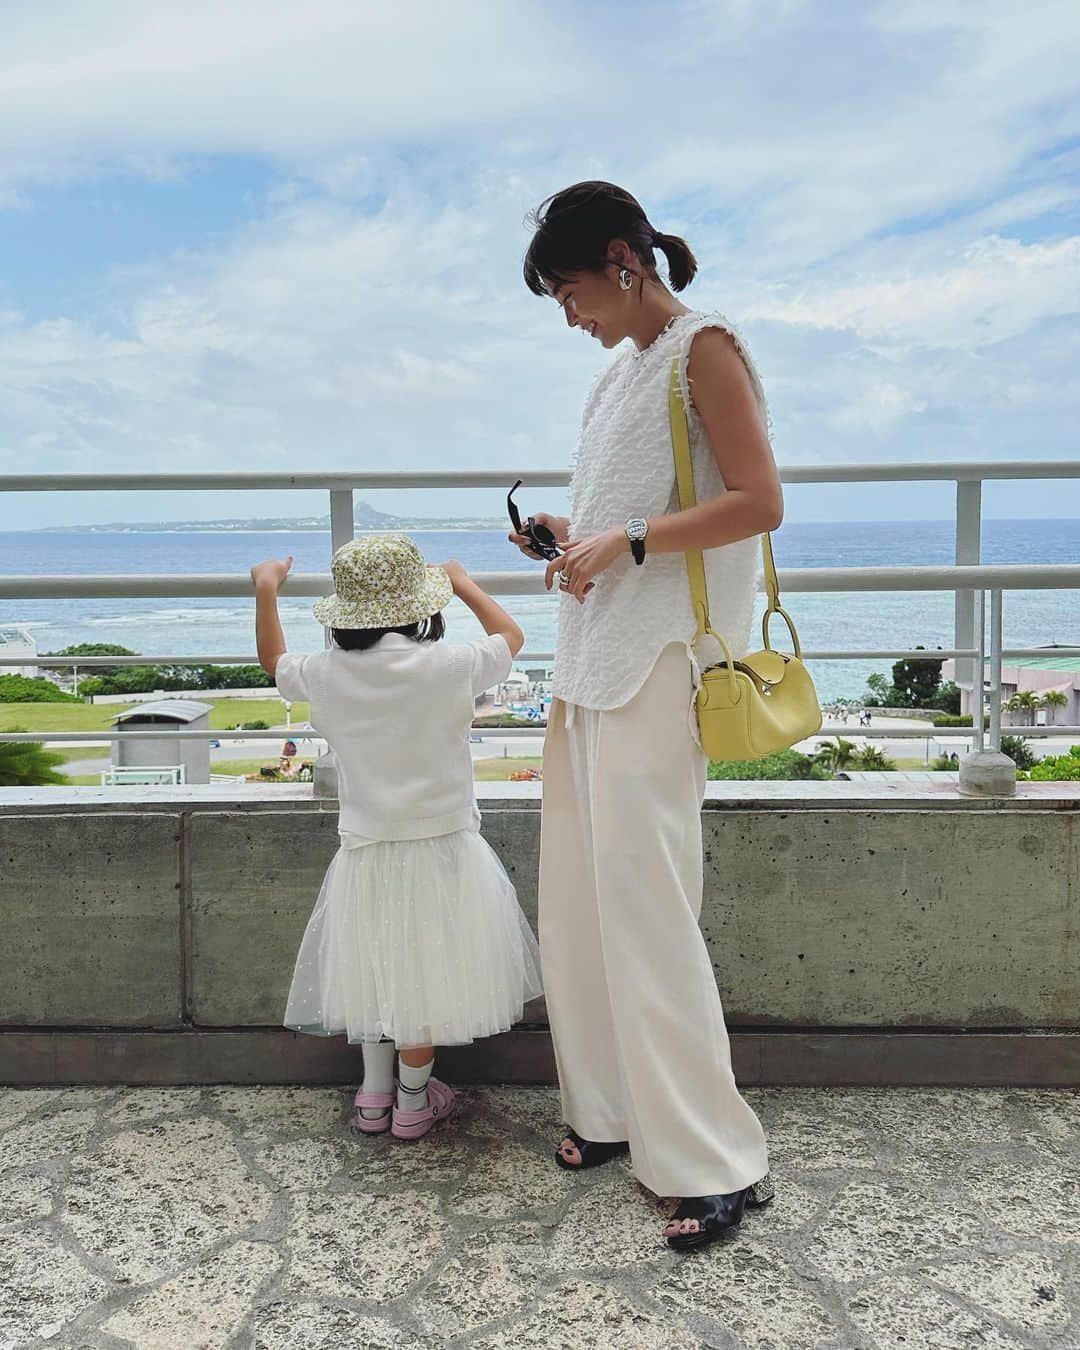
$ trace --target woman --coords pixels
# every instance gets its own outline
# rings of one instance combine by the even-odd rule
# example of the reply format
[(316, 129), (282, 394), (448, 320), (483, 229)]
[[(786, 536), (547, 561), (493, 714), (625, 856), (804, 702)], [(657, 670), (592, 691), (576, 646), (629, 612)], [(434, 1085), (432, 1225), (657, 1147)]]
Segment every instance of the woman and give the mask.
[[(694, 278), (697, 262), (683, 239), (657, 232), (631, 194), (607, 182), (585, 182), (560, 191), (538, 209), (523, 272), (529, 289), (558, 303), (568, 326), (612, 348), (631, 340), (595, 383), (587, 399), (570, 489), (571, 517), (540, 515), (565, 551), (547, 565), (546, 585), (561, 587), (553, 692), (544, 751), (539, 928), (543, 970), (567, 1133), (554, 1155), (563, 1168), (589, 1168), (628, 1150), (637, 1179), (658, 1195), (682, 1198), (664, 1234), (675, 1249), (703, 1246), (740, 1222), (746, 1205), (765, 1204), (772, 1194), (763, 1127), (735, 1086), (723, 1013), (711, 962), (698, 922), (702, 898), (701, 813), (708, 762), (698, 739), (694, 698), (700, 677), (685, 551), (704, 548), (713, 627), (726, 637), (737, 657), (747, 648), (758, 572), (759, 534), (780, 524), (783, 508), (760, 382), (742, 342), (724, 317), (691, 311), (674, 296)], [(689, 421), (698, 506), (679, 510), (668, 409), (668, 382), (676, 358)], [(671, 290), (657, 274), (655, 249), (666, 255)], [(512, 533), (510, 539), (532, 557), (528, 536)]]

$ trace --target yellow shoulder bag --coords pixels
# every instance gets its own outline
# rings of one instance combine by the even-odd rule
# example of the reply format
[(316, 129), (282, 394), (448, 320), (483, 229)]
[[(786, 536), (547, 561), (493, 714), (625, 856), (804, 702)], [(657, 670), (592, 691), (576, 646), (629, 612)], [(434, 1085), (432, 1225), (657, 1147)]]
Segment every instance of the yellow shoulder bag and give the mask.
[[(696, 641), (707, 633), (719, 642), (727, 660), (703, 671), (697, 702), (701, 743), (709, 758), (716, 760), (754, 760), (782, 750), (818, 732), (822, 724), (821, 710), (811, 678), (801, 659), (801, 647), (793, 621), (780, 604), (778, 583), (769, 533), (761, 536), (768, 604), (762, 623), (764, 649), (735, 660), (725, 638), (711, 629), (705, 568), (701, 549), (687, 550), (686, 560), (697, 625)], [(680, 390), (678, 358), (672, 363), (669, 390), (669, 413), (680, 505), (684, 511), (696, 503), (687, 418)], [(777, 651), (770, 646), (769, 624), (773, 614), (780, 614), (789, 629), (794, 648), (794, 656)]]

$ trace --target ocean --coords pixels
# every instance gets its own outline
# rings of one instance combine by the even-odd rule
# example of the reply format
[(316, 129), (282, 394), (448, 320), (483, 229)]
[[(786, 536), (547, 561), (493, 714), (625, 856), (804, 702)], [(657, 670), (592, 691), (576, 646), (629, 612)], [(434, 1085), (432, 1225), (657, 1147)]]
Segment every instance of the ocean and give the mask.
[[(328, 532), (184, 532), (162, 531), (123, 533), (84, 531), (0, 533), (0, 574), (242, 573), (256, 560), (294, 553), (299, 572), (328, 570), (330, 544)], [(113, 642), (145, 654), (254, 653), (253, 606), (246, 600), (79, 600), (0, 601), (0, 626), (14, 624), (32, 631), (42, 652), (85, 642)], [(952, 593), (784, 594), (806, 649), (838, 649), (952, 646), (953, 594)], [(953, 556), (953, 522), (944, 521), (811, 523), (787, 522), (773, 535), (778, 568), (951, 563)], [(984, 520), (983, 560), (998, 563), (1072, 563), (1080, 557), (1080, 520)], [(1007, 645), (1080, 644), (1080, 592), (1007, 592), (1003, 608)], [(517, 553), (500, 530), (419, 531), (413, 536), (431, 563), (456, 558), (472, 572), (533, 570), (541, 567)], [(821, 700), (863, 694), (866, 677), (877, 670), (887, 674), (890, 662), (828, 662), (810, 663)], [(528, 651), (552, 651), (554, 643), (555, 596), (512, 596), (505, 602), (525, 631)], [(289, 645), (297, 650), (318, 648), (323, 634), (311, 615), (311, 600), (282, 598), (281, 611)], [(447, 612), (449, 637), (464, 641), (482, 631), (471, 614), (456, 600)], [(778, 645), (785, 637), (779, 623), (773, 633)]]

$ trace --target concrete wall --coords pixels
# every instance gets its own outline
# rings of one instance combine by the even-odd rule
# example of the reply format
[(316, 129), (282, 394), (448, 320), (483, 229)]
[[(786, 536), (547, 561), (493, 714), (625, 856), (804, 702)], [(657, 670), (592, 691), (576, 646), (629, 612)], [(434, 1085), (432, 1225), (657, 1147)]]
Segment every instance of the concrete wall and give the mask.
[[(1080, 967), (1076, 923), (1080, 860), (1075, 834), (1080, 795), (1074, 785), (1024, 784), (1016, 801), (987, 804), (957, 797), (954, 787), (905, 791), (822, 784), (716, 784), (704, 811), (705, 894), (702, 922), (731, 1030), (840, 1033), (854, 1029), (1077, 1032), (1080, 1027)], [(4, 934), (4, 980), (0, 985), (0, 1028), (155, 1028), (180, 1032), (278, 1026), (297, 946), (336, 842), (336, 813), (309, 799), (310, 788), (262, 789), (130, 789), (126, 804), (95, 789), (51, 790), (0, 794), (0, 918)], [(523, 907), (535, 927), (539, 802), (519, 793), (483, 802), (484, 832), (515, 880)], [(543, 1006), (530, 1008), (528, 1022), (543, 1022)]]

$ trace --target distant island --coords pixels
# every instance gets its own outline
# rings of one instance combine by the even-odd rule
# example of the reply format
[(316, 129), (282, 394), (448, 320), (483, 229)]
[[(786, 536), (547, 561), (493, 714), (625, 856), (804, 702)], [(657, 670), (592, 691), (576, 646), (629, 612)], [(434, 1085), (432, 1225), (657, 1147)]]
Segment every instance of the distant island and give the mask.
[[(44, 527), (41, 532), (140, 533), (181, 532), (192, 533), (215, 532), (277, 532), (330, 531), (330, 519), (328, 514), (316, 516), (196, 521), (122, 522), (76, 526)], [(359, 530), (412, 531), (435, 531), (497, 529), (508, 528), (508, 522), (500, 518), (452, 518), (400, 517), (378, 511), (365, 502), (357, 501), (354, 510), (354, 525)]]

